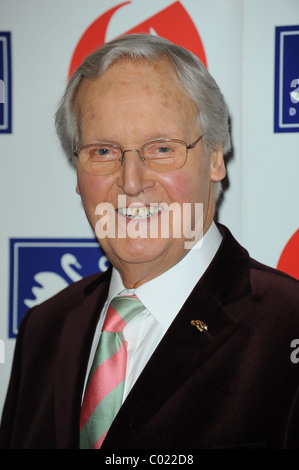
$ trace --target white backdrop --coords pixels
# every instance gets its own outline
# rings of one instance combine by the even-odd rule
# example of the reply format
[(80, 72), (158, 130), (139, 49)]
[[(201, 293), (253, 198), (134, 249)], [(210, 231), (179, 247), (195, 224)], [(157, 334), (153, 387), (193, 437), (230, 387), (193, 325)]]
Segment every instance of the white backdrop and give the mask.
[[(53, 116), (66, 83), (72, 55), (81, 36), (94, 21), (113, 7), (121, 4), (122, 0), (25, 0), (0, 0), (0, 32), (11, 32), (12, 74), (12, 132), (0, 134), (0, 189), (1, 193), (0, 268), (0, 413), (2, 408), (10, 371), (15, 339), (9, 337), (10, 294), (17, 267), (15, 258), (13, 265), (9, 247), (11, 239), (93, 239), (93, 235), (84, 215), (80, 200), (75, 191), (75, 174), (63, 155), (55, 135)], [(209, 70), (220, 86), (228, 103), (232, 120), (232, 131), (234, 154), (228, 165), (229, 186), (219, 213), (219, 221), (225, 223), (237, 238), (258, 260), (275, 267), (288, 240), (299, 228), (297, 183), (299, 171), (299, 132), (274, 133), (275, 33), (275, 27), (299, 25), (299, 0), (181, 0), (180, 4), (191, 18), (202, 40)], [(173, 0), (132, 0), (117, 10), (109, 23), (105, 40), (114, 38), (177, 3)], [(299, 79), (299, 56), (296, 56), (298, 74)]]

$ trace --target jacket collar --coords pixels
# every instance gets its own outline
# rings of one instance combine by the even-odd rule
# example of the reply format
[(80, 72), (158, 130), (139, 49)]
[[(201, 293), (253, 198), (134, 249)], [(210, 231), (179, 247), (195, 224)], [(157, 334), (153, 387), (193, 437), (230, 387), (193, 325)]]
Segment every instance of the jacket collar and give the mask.
[(229, 230), (221, 224), (216, 223), (223, 237), (222, 242), (211, 264), (199, 282), (204, 288), (224, 306), (251, 292), (250, 275), (250, 260), (248, 252), (236, 241)]

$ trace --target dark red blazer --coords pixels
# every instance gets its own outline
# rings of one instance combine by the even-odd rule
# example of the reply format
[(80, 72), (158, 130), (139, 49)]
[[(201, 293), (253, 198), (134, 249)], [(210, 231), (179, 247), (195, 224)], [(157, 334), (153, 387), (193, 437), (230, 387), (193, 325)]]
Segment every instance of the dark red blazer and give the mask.
[[(226, 228), (220, 226), (224, 239), (213, 261), (188, 298), (151, 358), (119, 412), (104, 442), (103, 449), (171, 449), (256, 448), (299, 448), (299, 365), (291, 361), (291, 341), (299, 337), (299, 282), (275, 270), (262, 265), (251, 259)], [(80, 404), (90, 349), (98, 318), (107, 296), (111, 271), (104, 274), (92, 276), (72, 285), (51, 299), (29, 311), (21, 325), (17, 342), (10, 384), (4, 409), (0, 434), (0, 448), (78, 448)], [(208, 324), (208, 331), (201, 332), (189, 322), (198, 319)], [(163, 288), (160, 296), (168, 290)]]

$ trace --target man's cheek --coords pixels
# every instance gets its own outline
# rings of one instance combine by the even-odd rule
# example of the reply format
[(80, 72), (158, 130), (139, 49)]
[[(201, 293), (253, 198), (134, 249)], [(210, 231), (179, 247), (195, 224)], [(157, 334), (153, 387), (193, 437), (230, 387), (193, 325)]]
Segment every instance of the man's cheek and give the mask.
[(190, 176), (180, 173), (180, 169), (178, 171), (164, 177), (164, 187), (166, 187), (168, 195), (172, 202), (176, 202), (180, 203), (187, 202), (193, 202), (194, 198), (193, 182)]
[(104, 202), (108, 202), (109, 186), (108, 181), (101, 177), (94, 176), (88, 175), (82, 173), (78, 179), (78, 188), (82, 199), (85, 206), (89, 206), (91, 205), (95, 208), (99, 203)]

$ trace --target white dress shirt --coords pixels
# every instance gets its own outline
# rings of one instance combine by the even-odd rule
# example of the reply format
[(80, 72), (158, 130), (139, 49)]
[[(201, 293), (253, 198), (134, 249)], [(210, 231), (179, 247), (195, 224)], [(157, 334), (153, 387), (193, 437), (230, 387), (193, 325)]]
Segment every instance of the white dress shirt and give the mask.
[(220, 245), (222, 238), (220, 233), (214, 222), (200, 242), (185, 255), (180, 262), (159, 276), (133, 290), (128, 290), (124, 288), (120, 275), (117, 270), (113, 268), (108, 297), (99, 320), (92, 346), (88, 368), (89, 372), (100, 336), (101, 330), (109, 303), (114, 296), (120, 293), (136, 294), (145, 307), (144, 311), (128, 323), (123, 332), (127, 347), (127, 370), (123, 400), (126, 398), (154, 351), (196, 284), (210, 264)]

